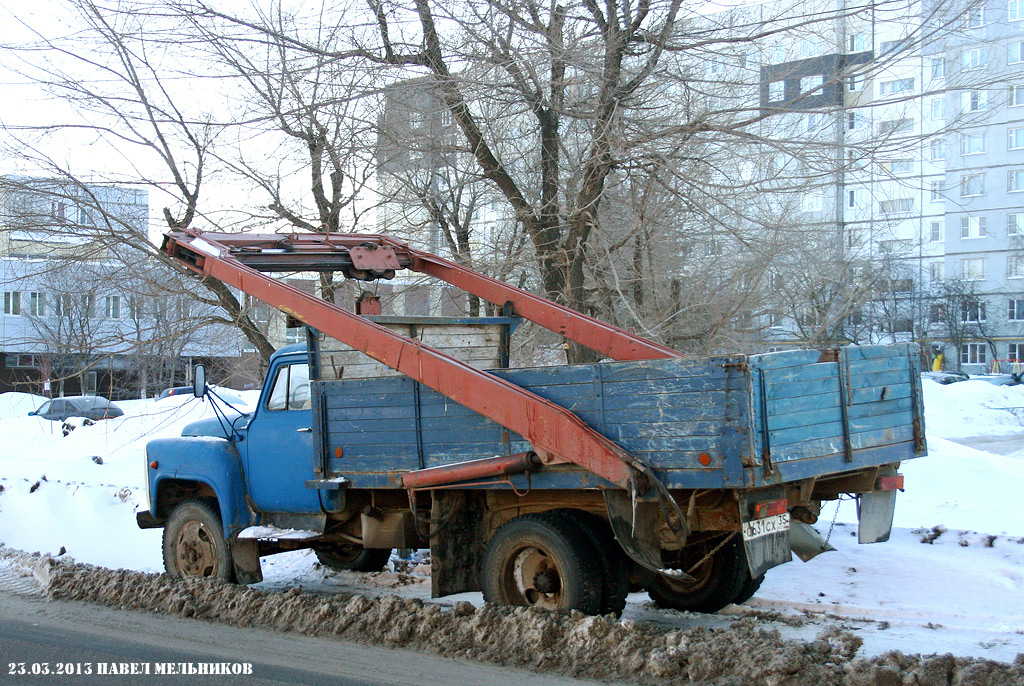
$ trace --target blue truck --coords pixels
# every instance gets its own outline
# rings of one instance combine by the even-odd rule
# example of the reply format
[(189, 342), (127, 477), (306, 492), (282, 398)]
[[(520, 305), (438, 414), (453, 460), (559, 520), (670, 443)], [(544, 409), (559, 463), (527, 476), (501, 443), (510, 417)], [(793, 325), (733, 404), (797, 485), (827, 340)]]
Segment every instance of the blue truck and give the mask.
[[(210, 576), (249, 584), (261, 580), (260, 557), (289, 550), (312, 549), (327, 567), (368, 571), (383, 569), (393, 548), (430, 548), (432, 592), (436, 596), (480, 589), (489, 602), (605, 614), (621, 612), (629, 589), (644, 588), (661, 607), (710, 612), (752, 596), (768, 569), (798, 556), (806, 560), (830, 547), (813, 528), (824, 502), (849, 495), (858, 499), (860, 543), (888, 540), (897, 490), (904, 486), (898, 463), (926, 454), (917, 346), (901, 344), (690, 358), (383, 237), (342, 234), (271, 236), (178, 233), (166, 237), (164, 251), (198, 273), (217, 277), (281, 309), (306, 325), (307, 341), (281, 349), (272, 356), (257, 407), (252, 413), (226, 412), (188, 426), (180, 437), (152, 440), (146, 448), (149, 509), (137, 515), (140, 527), (162, 527), (166, 572), (178, 576)], [(352, 313), (286, 286), (266, 272), (301, 269), (338, 271), (357, 279), (388, 278), (402, 268), (428, 273), (504, 306), (501, 318), (389, 321), (363, 300)], [(597, 363), (507, 369), (509, 335), (522, 316), (615, 358)], [(481, 370), (415, 336), (426, 327), (497, 327), (497, 369)], [(396, 374), (351, 378), (324, 349), (330, 339), (341, 342)], [(205, 369), (196, 369), (195, 395), (206, 396)]]

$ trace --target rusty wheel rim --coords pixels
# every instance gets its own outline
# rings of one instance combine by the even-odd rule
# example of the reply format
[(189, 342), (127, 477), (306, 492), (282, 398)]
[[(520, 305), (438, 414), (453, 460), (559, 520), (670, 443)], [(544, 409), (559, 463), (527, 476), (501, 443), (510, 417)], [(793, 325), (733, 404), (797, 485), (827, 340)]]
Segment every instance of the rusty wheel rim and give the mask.
[(206, 577), (215, 575), (219, 565), (219, 555), (214, 534), (201, 522), (194, 519), (185, 523), (180, 529), (175, 539), (175, 557), (178, 569), (183, 576), (191, 576)]
[(563, 598), (562, 575), (555, 561), (544, 549), (534, 546), (519, 549), (512, 557), (506, 584), (506, 593), (513, 604), (550, 609), (557, 609), (562, 606)]

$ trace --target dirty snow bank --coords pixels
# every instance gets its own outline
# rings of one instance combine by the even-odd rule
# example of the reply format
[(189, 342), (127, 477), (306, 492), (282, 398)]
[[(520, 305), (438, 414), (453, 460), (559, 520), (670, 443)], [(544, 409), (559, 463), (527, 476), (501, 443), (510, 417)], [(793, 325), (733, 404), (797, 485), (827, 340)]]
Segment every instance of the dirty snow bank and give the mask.
[(449, 610), (431, 603), (389, 595), (377, 598), (343, 594), (328, 597), (303, 593), (300, 587), (274, 593), (208, 580), (185, 580), (124, 570), (115, 571), (44, 557), (17, 555), (18, 564), (31, 568), (50, 598), (84, 600), (121, 608), (144, 610), (227, 623), (338, 638), (352, 641), (429, 650), (442, 656), (464, 658), (588, 678), (663, 684), (701, 683), (752, 686), (883, 686), (902, 684), (925, 686), (1024, 686), (1024, 653), (1012, 665), (984, 659), (910, 655), (894, 651), (868, 659), (854, 658), (862, 640), (843, 629), (828, 628), (810, 642), (783, 640), (777, 631), (760, 629), (756, 618), (742, 618), (725, 630), (702, 627), (670, 630), (611, 617), (587, 617), (579, 613), (552, 612), (487, 605), (479, 609), (460, 601)]

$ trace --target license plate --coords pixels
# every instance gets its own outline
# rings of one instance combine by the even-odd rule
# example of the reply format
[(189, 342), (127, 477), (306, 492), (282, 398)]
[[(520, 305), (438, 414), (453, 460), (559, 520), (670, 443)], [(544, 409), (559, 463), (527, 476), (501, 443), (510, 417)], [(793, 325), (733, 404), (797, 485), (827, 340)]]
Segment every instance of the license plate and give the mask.
[(742, 523), (742, 535), (744, 540), (751, 540), (772, 534), (788, 531), (790, 519), (788, 512), (777, 515)]

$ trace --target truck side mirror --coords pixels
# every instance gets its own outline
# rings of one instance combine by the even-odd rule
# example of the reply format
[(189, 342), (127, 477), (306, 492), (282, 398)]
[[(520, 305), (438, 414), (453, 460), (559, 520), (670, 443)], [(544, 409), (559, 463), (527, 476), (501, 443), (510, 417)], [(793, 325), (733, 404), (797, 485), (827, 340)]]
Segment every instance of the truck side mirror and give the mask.
[(200, 364), (195, 366), (193, 377), (193, 392), (195, 397), (200, 398), (204, 397), (206, 393), (206, 375), (204, 365)]

